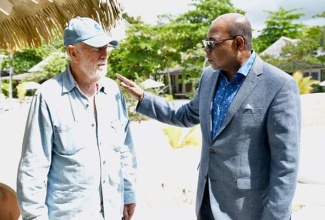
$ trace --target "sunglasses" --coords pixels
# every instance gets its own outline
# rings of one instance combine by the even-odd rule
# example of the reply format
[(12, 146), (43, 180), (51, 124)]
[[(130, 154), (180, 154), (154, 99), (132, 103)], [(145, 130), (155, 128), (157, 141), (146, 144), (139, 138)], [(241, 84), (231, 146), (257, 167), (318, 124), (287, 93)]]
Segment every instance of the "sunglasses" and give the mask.
[(216, 47), (217, 44), (230, 40), (233, 40), (238, 36), (233, 36), (231, 37), (218, 40), (202, 40), (202, 42), (205, 49), (207, 47), (212, 50)]

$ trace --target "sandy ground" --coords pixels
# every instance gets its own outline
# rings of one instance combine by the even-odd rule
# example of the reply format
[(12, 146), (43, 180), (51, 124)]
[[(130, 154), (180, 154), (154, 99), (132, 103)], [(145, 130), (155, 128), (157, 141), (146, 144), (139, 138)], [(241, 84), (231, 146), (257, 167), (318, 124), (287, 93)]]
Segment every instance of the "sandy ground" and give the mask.
[[(133, 220), (140, 220), (153, 219), (157, 220), (178, 219), (195, 220), (195, 215), (194, 210), (197, 167), (199, 158), (200, 148), (196, 147), (189, 147), (185, 152), (172, 150), (168, 143), (168, 139), (164, 135), (161, 130), (166, 125), (153, 121), (145, 121), (140, 123), (133, 121), (131, 125), (138, 158), (138, 201), (136, 210)], [(28, 104), (21, 105), (14, 103), (8, 111), (0, 111), (0, 182), (6, 184), (15, 190), (16, 186), (16, 174), (21, 151), (21, 146), (28, 109)]]
[[(168, 126), (152, 120), (147, 121), (137, 122), (131, 123), (135, 145), (137, 150), (138, 162), (138, 200), (137, 207), (133, 220), (147, 220), (151, 219), (160, 220), (180, 219), (181, 220), (195, 220), (195, 195), (197, 179), (197, 168), (199, 160), (200, 148), (196, 147), (190, 147), (178, 150), (172, 150), (165, 135), (163, 134), (161, 128)], [(324, 176), (325, 159), (323, 159), (325, 151), (323, 138), (325, 133), (322, 127), (312, 129), (304, 123), (306, 126), (305, 133), (309, 133), (308, 138), (303, 138), (302, 143), (318, 143), (312, 149), (302, 148), (302, 164), (300, 176), (307, 184), (299, 183), (293, 203), (293, 220), (321, 220), (325, 219), (325, 187), (324, 182), (319, 183), (317, 180), (323, 181), (319, 176)], [(28, 105), (20, 105), (15, 103), (9, 111), (0, 111), (0, 182), (6, 184), (14, 189), (16, 184), (16, 174), (27, 113)], [(304, 109), (305, 115), (307, 110)]]

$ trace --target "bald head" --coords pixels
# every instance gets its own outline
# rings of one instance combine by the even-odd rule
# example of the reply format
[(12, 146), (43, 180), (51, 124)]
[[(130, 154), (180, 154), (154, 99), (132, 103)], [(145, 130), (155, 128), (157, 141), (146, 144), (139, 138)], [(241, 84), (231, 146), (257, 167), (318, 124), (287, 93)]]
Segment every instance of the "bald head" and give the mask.
[(212, 22), (211, 26), (220, 26), (224, 27), (224, 31), (228, 32), (229, 36), (241, 36), (244, 38), (247, 48), (247, 49), (251, 50), (252, 46), (252, 31), (251, 26), (249, 21), (244, 15), (237, 13), (228, 13), (222, 15), (218, 17)]

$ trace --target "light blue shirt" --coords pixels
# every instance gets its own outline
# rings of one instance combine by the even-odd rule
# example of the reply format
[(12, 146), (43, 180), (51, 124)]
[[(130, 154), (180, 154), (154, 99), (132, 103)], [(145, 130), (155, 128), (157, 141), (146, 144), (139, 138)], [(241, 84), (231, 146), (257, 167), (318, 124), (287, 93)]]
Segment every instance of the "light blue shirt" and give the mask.
[(135, 203), (135, 182), (136, 160), (125, 100), (117, 84), (109, 78), (101, 78), (99, 90), (95, 96), (98, 122), (96, 126), (94, 110), (90, 101), (77, 87), (71, 74), (69, 67), (63, 73), (43, 83), (36, 93), (32, 101), (27, 121), (20, 164), (18, 169), (17, 184), (17, 195), (23, 219), (65, 219), (69, 220), (76, 219), (121, 219), (124, 204)]
[(254, 51), (250, 57), (247, 61), (237, 72), (230, 82), (228, 82), (227, 78), (224, 72), (220, 71), (219, 77), (213, 102), (212, 113), (212, 140), (216, 137), (226, 116), (228, 109), (232, 102), (241, 85), (248, 73), (256, 57), (256, 53)]

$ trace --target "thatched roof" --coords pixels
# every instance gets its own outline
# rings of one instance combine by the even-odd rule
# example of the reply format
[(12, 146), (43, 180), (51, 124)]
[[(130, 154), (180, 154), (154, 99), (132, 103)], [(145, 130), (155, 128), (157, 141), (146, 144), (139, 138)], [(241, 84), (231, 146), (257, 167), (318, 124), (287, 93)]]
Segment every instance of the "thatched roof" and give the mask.
[[(93, 18), (103, 25), (106, 30), (115, 25), (116, 20), (121, 19), (121, 7), (117, 0), (1, 0), (0, 9), (0, 49), (9, 50), (17, 50), (26, 47), (36, 47), (40, 46), (43, 40), (47, 43), (54, 39), (58, 34), (62, 34), (67, 22), (73, 17), (78, 16), (85, 16)], [(11, 12), (9, 14), (3, 9), (7, 9)]]

